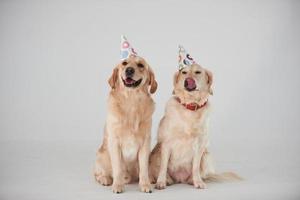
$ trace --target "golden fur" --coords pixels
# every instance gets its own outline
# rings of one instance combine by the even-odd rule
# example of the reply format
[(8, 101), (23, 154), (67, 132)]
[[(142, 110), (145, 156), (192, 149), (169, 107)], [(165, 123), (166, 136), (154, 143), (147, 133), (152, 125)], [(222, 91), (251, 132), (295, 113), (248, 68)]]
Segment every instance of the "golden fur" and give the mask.
[[(142, 57), (130, 57), (116, 66), (111, 77), (110, 76), (109, 82), (111, 89), (108, 100), (108, 114), (104, 130), (104, 137), (103, 142), (97, 153), (97, 156), (94, 171), (95, 178), (101, 185), (112, 185), (113, 192), (118, 193), (123, 192), (124, 188), (124, 184), (139, 180), (140, 189), (144, 192), (151, 192), (151, 187), (148, 174), (148, 163), (150, 151), (150, 144), (152, 117), (154, 110), (154, 102), (149, 94), (155, 92), (157, 88), (157, 84), (153, 72), (150, 67)], [(140, 85), (135, 88), (129, 88), (124, 85), (123, 80), (125, 76), (125, 71), (128, 66), (132, 67), (136, 70), (132, 79), (137, 80), (142, 79)], [(140, 64), (144, 65), (142, 68)]]
[[(208, 148), (208, 126), (210, 107), (208, 100), (209, 95), (213, 94), (212, 90), (213, 76), (211, 72), (196, 64), (191, 65), (175, 73), (174, 78), (174, 95), (167, 103), (164, 116), (160, 122), (158, 132), (158, 141), (150, 156), (150, 176), (151, 182), (156, 183), (156, 189), (163, 189), (168, 185), (175, 183), (186, 183), (194, 185), (197, 188), (206, 188), (206, 183), (202, 180), (221, 180), (238, 178), (235, 174), (229, 173), (219, 175), (215, 174), (214, 168)], [(193, 78), (196, 82), (196, 89), (193, 91), (187, 91), (184, 86), (184, 82), (187, 77)], [(189, 110), (181, 104), (196, 103), (204, 106), (195, 111)], [(180, 104), (176, 98), (180, 99)]]

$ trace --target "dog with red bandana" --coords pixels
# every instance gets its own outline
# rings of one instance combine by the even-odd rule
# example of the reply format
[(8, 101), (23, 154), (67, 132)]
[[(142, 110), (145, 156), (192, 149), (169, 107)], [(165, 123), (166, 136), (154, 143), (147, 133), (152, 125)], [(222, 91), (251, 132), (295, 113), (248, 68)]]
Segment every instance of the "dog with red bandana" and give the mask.
[(204, 181), (210, 179), (216, 180), (239, 179), (239, 177), (233, 173), (216, 174), (212, 162), (208, 149), (209, 140), (208, 135), (208, 126), (210, 109), (209, 96), (213, 94), (212, 88), (213, 78), (212, 73), (195, 62), (192, 58), (181, 45), (179, 48), (179, 69), (174, 76), (174, 88), (173, 95), (167, 103), (164, 116), (160, 122), (158, 132), (158, 141), (150, 156), (150, 178), (152, 182), (156, 184), (156, 189), (163, 189), (168, 185), (175, 183), (186, 183), (194, 185), (194, 187), (203, 189), (207, 187)]

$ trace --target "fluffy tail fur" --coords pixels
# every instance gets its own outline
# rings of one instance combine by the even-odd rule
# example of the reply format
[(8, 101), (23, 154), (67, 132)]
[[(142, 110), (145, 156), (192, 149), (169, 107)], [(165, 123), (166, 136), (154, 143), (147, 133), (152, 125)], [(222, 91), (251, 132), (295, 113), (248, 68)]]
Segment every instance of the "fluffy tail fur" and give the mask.
[(244, 179), (242, 178), (238, 175), (232, 172), (222, 172), (224, 173), (217, 174), (213, 173), (215, 174), (208, 174), (207, 176), (203, 178), (205, 182), (217, 182), (234, 181), (240, 181)]

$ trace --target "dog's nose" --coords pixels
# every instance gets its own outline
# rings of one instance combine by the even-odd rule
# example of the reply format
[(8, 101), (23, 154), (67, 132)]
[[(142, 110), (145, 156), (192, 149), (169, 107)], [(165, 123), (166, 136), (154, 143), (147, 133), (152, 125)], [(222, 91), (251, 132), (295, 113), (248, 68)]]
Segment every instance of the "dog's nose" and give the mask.
[(128, 67), (127, 69), (126, 67), (125, 73), (127, 77), (131, 77), (134, 73), (135, 71), (133, 67)]

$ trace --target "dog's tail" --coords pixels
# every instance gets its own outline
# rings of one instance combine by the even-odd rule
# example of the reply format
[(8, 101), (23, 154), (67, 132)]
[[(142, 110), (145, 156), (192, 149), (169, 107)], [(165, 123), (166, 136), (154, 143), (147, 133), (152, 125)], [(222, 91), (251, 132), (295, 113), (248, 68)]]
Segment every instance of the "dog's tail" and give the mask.
[(209, 174), (207, 175), (203, 178), (205, 182), (218, 182), (235, 181), (240, 181), (244, 179), (235, 173), (233, 172), (222, 172), (224, 173), (216, 174), (217, 173)]

